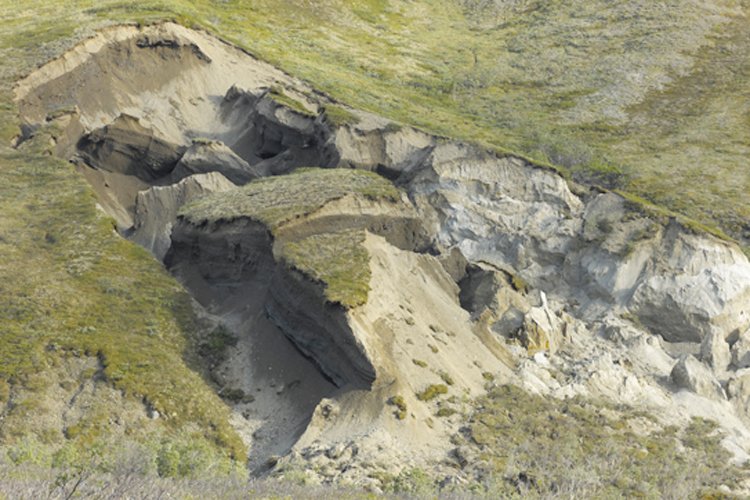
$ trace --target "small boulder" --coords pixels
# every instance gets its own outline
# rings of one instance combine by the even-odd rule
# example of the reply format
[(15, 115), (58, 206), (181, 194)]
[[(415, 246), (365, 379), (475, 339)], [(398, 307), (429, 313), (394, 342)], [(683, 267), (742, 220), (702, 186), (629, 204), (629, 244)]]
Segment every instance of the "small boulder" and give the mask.
[(176, 182), (192, 175), (213, 172), (219, 172), (231, 182), (240, 185), (259, 177), (258, 172), (231, 149), (220, 141), (197, 141), (192, 144), (179, 161), (172, 172), (172, 182)]
[(546, 351), (553, 355), (562, 344), (566, 327), (566, 323), (551, 310), (547, 302), (546, 297), (542, 291), (541, 296), (541, 306), (531, 308), (524, 317), (523, 321), (523, 325), (519, 333), (519, 338), (522, 344), (531, 355), (541, 351)]
[(718, 400), (725, 399), (724, 390), (709, 369), (703, 364), (691, 355), (685, 355), (680, 358), (671, 371), (670, 377), (673, 383), (680, 389), (686, 389), (699, 395), (708, 398)]
[[(498, 300), (498, 293), (506, 284), (502, 274), (496, 271), (486, 269), (472, 265), (468, 266), (464, 264), (465, 272), (458, 282), (460, 289), (459, 297), (461, 306), (472, 314), (474, 318), (480, 316), (485, 310), (489, 309), (494, 312), (498, 311), (500, 304)], [(458, 260), (463, 256), (459, 253), (460, 257), (454, 258), (454, 260)]]

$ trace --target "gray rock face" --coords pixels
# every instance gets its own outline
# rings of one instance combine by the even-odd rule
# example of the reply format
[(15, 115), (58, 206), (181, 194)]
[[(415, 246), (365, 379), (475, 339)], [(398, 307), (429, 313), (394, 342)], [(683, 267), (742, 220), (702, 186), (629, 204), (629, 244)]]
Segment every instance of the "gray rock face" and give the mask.
[(132, 236), (133, 240), (153, 253), (159, 260), (163, 260), (171, 243), (171, 231), (179, 210), (183, 205), (205, 194), (232, 189), (236, 186), (219, 173), (212, 172), (203, 174), (192, 175), (175, 184), (164, 186), (153, 187), (138, 193), (136, 198), (134, 228)]
[(458, 247), (470, 262), (485, 262), (516, 275), (564, 303), (576, 304), (575, 316), (588, 321), (598, 321), (614, 308), (631, 313), (652, 332), (672, 342), (682, 341), (699, 342), (714, 329), (726, 336), (734, 330), (745, 331), (750, 324), (750, 263), (737, 247), (706, 235), (694, 234), (674, 221), (664, 226), (641, 213), (639, 207), (612, 193), (596, 194), (585, 203), (571, 192), (560, 176), (541, 168), (531, 168), (516, 158), (500, 158), (464, 145), (454, 143), (437, 145), (420, 168), (403, 180), (440, 246), (446, 248)]
[(737, 372), (735, 376), (731, 379), (729, 381), (727, 385), (727, 394), (730, 400), (735, 407), (745, 418), (750, 419), (750, 370), (744, 369)]
[(291, 148), (300, 149), (312, 146), (311, 139), (315, 133), (316, 121), (314, 116), (304, 115), (290, 110), (281, 106), (272, 98), (267, 95), (258, 100), (253, 120), (254, 133), (253, 138), (255, 154), (261, 159), (266, 159), (276, 155), (283, 151)]
[(584, 204), (569, 191), (563, 178), (542, 169), (530, 169), (523, 161), (513, 158), (498, 158), (471, 146), (455, 143), (445, 143), (437, 145), (420, 169), (414, 173), (408, 184), (410, 194), (435, 234), (438, 244), (445, 248), (457, 246), (470, 261), (485, 261), (500, 269), (507, 270), (524, 278), (533, 278), (537, 286), (553, 283), (581, 227), (580, 215)]
[(750, 329), (741, 334), (732, 346), (731, 351), (731, 359), (732, 363), (736, 369), (750, 368)]
[(698, 342), (715, 328), (726, 335), (737, 329), (746, 330), (750, 321), (750, 265), (739, 249), (704, 236), (690, 234), (673, 223), (667, 229), (663, 237), (655, 240), (656, 246), (651, 254), (629, 306), (647, 327), (672, 341), (689, 341)]
[(474, 317), (478, 316), (488, 308), (496, 310), (500, 305), (498, 302), (498, 293), (503, 286), (508, 286), (500, 273), (476, 267), (471, 267), (458, 282), (461, 289), (460, 296), (462, 307), (470, 312)]
[(710, 371), (705, 366), (692, 356), (688, 355), (680, 358), (673, 368), (670, 377), (672, 381), (678, 388), (685, 389), (707, 398), (720, 400), (725, 398), (724, 392), (721, 386)]
[[(524, 326), (526, 313), (530, 311), (533, 305), (530, 300), (511, 285), (512, 278), (505, 273), (472, 265), (469, 265), (466, 274), (458, 281), (461, 291), (459, 297), (463, 308), (469, 311), (475, 321), (485, 325), (495, 334), (507, 339), (517, 338), (519, 333), (529, 332), (536, 327), (532, 319), (533, 313), (526, 324), (527, 328), (520, 332)], [(460, 253), (454, 247), (454, 251)]]
[(172, 182), (177, 182), (191, 175), (213, 172), (218, 172), (234, 184), (242, 185), (260, 176), (255, 169), (220, 141), (210, 141), (208, 142), (196, 142), (188, 149), (177, 164), (172, 174)]
[(422, 163), (435, 146), (435, 139), (430, 135), (407, 128), (395, 130), (386, 123), (377, 122), (369, 123), (365, 122), (353, 127), (344, 127), (337, 129), (332, 140), (334, 146), (339, 155), (339, 165), (358, 168), (375, 169), (387, 177), (394, 178), (402, 174), (409, 172)]
[(716, 331), (713, 331), (704, 337), (701, 344), (700, 359), (705, 363), (714, 369), (715, 373), (720, 374), (726, 371), (732, 361), (729, 344), (727, 343), (722, 334)]
[[(267, 89), (250, 91), (233, 86), (226, 93), (221, 106), (222, 121), (233, 130), (232, 136), (224, 142), (246, 162), (250, 164), (255, 175), (263, 176), (284, 174), (298, 167), (323, 166), (334, 166), (337, 162), (338, 154), (332, 144), (330, 131), (323, 123), (323, 118), (312, 112), (306, 113), (291, 109), (279, 103)], [(293, 100), (293, 96), (286, 96)]]

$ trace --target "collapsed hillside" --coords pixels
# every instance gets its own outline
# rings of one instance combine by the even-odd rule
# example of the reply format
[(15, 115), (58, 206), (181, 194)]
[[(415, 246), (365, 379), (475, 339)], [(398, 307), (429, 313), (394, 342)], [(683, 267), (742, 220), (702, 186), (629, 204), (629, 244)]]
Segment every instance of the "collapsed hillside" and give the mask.
[(15, 92), (24, 124), (17, 148), (42, 135), (50, 137), (50, 151), (72, 162), (95, 190), (102, 209), (114, 219), (119, 232), (148, 249), (165, 264), (199, 303), (199, 314), (227, 327), (237, 342), (214, 360), (211, 372), (219, 391), (234, 407), (233, 423), (250, 449), (251, 465), (257, 472), (302, 461), (323, 480), (372, 482), (372, 468), (388, 471), (428, 463), (456, 476), (456, 466), (434, 465), (456, 456), (451, 438), (463, 424), (469, 401), (484, 394), (487, 381), (516, 384), (534, 393), (557, 398), (582, 397), (641, 407), (657, 416), (656, 426), (687, 425), (690, 415), (717, 419), (726, 433), (724, 442), (739, 462), (750, 458), (748, 353), (750, 341), (750, 262), (735, 245), (701, 232), (657, 210), (614, 193), (571, 185), (553, 170), (467, 144), (433, 136), (342, 106), (295, 79), (210, 36), (170, 24), (109, 28), (20, 82)]

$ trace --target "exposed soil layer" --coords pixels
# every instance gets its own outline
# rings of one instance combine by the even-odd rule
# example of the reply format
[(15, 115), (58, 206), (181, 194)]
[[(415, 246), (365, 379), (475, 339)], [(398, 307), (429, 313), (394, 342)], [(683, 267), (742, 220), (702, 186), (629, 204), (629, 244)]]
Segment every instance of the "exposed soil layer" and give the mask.
[[(346, 425), (355, 434), (378, 426), (383, 414), (391, 418), (385, 402), (401, 384), (382, 391), (400, 375), (389, 359), (393, 333), (385, 335), (379, 315), (389, 314), (390, 304), (367, 313), (375, 326), (353, 320), (343, 306), (326, 301), (323, 285), (284, 261), (281, 242), (301, 241), (314, 235), (353, 230), (383, 236), (383, 245), (395, 251), (429, 251), (432, 242), (411, 206), (397, 200), (383, 204), (349, 195), (332, 201), (309, 216), (288, 222), (274, 234), (262, 223), (248, 219), (224, 220), (207, 225), (179, 218), (180, 208), (207, 194), (231, 190), (261, 177), (287, 174), (300, 167), (353, 167), (379, 171), (394, 179), (418, 164), (432, 147), (432, 139), (414, 131), (387, 130), (386, 120), (350, 110), (359, 127), (335, 127), (324, 110), (334, 103), (294, 79), (232, 47), (205, 35), (170, 23), (143, 28), (121, 27), (106, 30), (35, 72), (17, 86), (16, 94), (24, 124), (18, 147), (42, 128), (52, 133), (55, 153), (70, 160), (94, 189), (103, 210), (113, 217), (121, 234), (150, 250), (185, 286), (201, 306), (200, 314), (230, 330), (237, 340), (211, 369), (219, 391), (235, 409), (235, 424), (250, 446), (250, 466), (262, 472), (271, 457), (286, 454), (306, 430), (320, 401), (349, 400), (349, 411), (357, 416), (365, 406), (371, 408)], [(469, 377), (454, 375), (467, 387), (480, 388), (483, 382), (480, 370)], [(443, 297), (463, 316), (460, 310), (453, 285)], [(470, 359), (486, 357), (478, 340)], [(417, 346), (428, 353), (431, 340), (420, 340)], [(430, 442), (429, 432), (416, 441)], [(313, 425), (313, 433), (323, 432), (321, 425)], [(445, 287), (445, 277), (434, 278)]]
[[(302, 166), (327, 166), (336, 163), (335, 149), (326, 143), (330, 134), (316, 103), (304, 96), (312, 90), (277, 70), (220, 41), (171, 23), (144, 28), (118, 27), (106, 30), (45, 66), (20, 83), (15, 91), (24, 123), (18, 146), (42, 127), (54, 130), (55, 153), (72, 161), (95, 190), (101, 207), (115, 219), (119, 231), (163, 259), (172, 243), (171, 234), (180, 207), (206, 193), (228, 190), (262, 176), (281, 174)], [(280, 328), (309, 320), (294, 313), (308, 310), (307, 304), (286, 304), (268, 293), (294, 277), (275, 264), (266, 232), (262, 228), (256, 241), (252, 230), (234, 225), (217, 230), (207, 243), (203, 238), (201, 260), (196, 261), (190, 247), (177, 245), (170, 255), (169, 266), (203, 307), (205, 315), (229, 328), (239, 341), (228, 348), (224, 361), (212, 370), (220, 392), (246, 395), (232, 401), (237, 415), (235, 423), (250, 445), (254, 467), (261, 466), (269, 456), (284, 454), (304, 430), (317, 404), (344, 384), (374, 379), (371, 366), (354, 367), (343, 354), (324, 366), (312, 359), (310, 350), (292, 342)], [(321, 301), (320, 311), (332, 309)], [(293, 295), (301, 300), (298, 288)]]
[[(203, 307), (201, 313), (228, 327), (239, 340), (212, 369), (218, 390), (232, 398), (236, 426), (251, 447), (251, 468), (262, 472), (289, 451), (287, 464), (302, 458), (324, 480), (353, 480), (365, 485), (373, 468), (392, 472), (426, 463), (441, 467), (473, 398), (484, 392), (487, 381), (514, 383), (546, 397), (591, 397), (646, 408), (666, 425), (686, 423), (689, 416), (715, 417), (727, 433), (725, 444), (739, 460), (750, 457), (750, 415), (746, 371), (750, 349), (750, 264), (738, 247), (615, 193), (572, 188), (557, 172), (474, 146), (391, 125), (386, 119), (349, 109), (347, 124), (335, 124), (325, 109), (336, 104), (303, 83), (214, 38), (170, 23), (143, 28), (123, 27), (108, 29), (22, 80), (15, 91), (24, 122), (19, 148), (43, 126), (54, 138), (54, 152), (76, 164), (123, 235), (144, 246), (167, 265)], [(189, 203), (217, 196), (242, 198), (241, 186), (259, 178), (289, 174), (301, 167), (354, 168), (378, 172), (399, 187), (398, 195), (384, 201), (362, 192), (343, 194), (276, 226), (235, 212), (201, 220), (190, 217)], [(368, 299), (350, 308), (327, 299), (325, 282), (285, 256), (284, 245), (344, 231), (361, 235), (369, 272)]]

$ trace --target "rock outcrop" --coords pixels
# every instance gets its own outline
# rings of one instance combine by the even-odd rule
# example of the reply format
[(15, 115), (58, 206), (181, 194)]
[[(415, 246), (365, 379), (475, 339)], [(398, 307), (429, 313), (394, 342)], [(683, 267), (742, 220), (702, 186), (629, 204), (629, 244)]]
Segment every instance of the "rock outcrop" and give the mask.
[(540, 292), (541, 298), (541, 305), (530, 309), (524, 316), (523, 323), (518, 336), (522, 344), (530, 354), (534, 354), (543, 350), (553, 355), (558, 350), (565, 338), (567, 326), (563, 319), (552, 312), (549, 307), (544, 292)]
[(724, 338), (723, 334), (717, 331), (712, 331), (703, 338), (700, 349), (700, 359), (709, 366), (714, 369), (714, 373), (721, 374), (725, 372), (732, 362), (730, 347)]
[(730, 400), (737, 409), (740, 415), (744, 417), (748, 421), (750, 421), (750, 370), (744, 369), (738, 371), (732, 379), (727, 383), (727, 394)]
[(531, 284), (568, 303), (576, 304), (577, 315), (586, 320), (595, 320), (614, 308), (634, 315), (648, 329), (670, 341), (698, 342), (714, 328), (725, 333), (746, 329), (750, 320), (747, 304), (750, 297), (750, 265), (739, 249), (709, 236), (697, 234), (673, 221), (663, 226), (643, 212), (641, 208), (612, 193), (593, 194), (588, 201), (574, 196), (560, 176), (548, 170), (526, 166), (518, 159), (497, 157), (465, 145), (442, 145), (435, 148), (421, 169), (403, 182), (443, 248), (458, 247), (470, 261), (485, 262), (519, 276)]
[(701, 396), (713, 399), (725, 399), (724, 391), (721, 386), (708, 369), (691, 355), (682, 356), (671, 372), (671, 379), (676, 386), (681, 389), (687, 389)]

